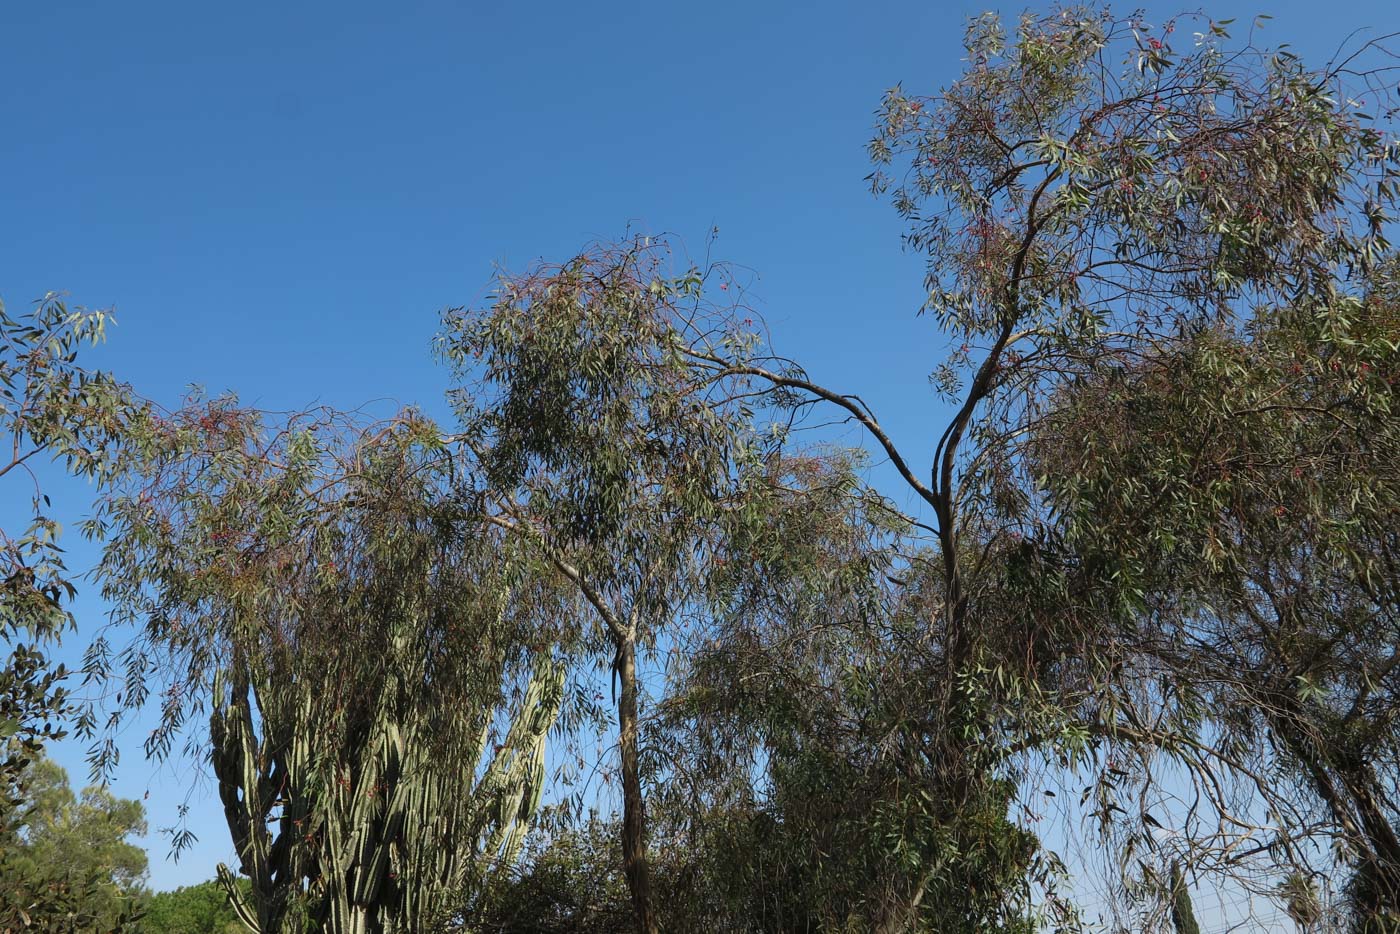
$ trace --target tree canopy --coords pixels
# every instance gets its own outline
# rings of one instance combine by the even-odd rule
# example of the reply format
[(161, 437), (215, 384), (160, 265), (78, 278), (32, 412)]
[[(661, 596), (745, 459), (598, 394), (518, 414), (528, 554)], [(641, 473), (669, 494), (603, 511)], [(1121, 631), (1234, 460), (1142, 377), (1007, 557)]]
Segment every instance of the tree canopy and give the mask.
[[(215, 879), (195, 885), (185, 886), (152, 895), (147, 901), (141, 923), (142, 929), (153, 934), (244, 934), (248, 930), (238, 919), (224, 886)], [(249, 897), (246, 881), (240, 886), (244, 899)]]
[(146, 834), (145, 809), (140, 801), (119, 799), (100, 786), (90, 786), (75, 795), (62, 768), (42, 756), (30, 760), (21, 778), (25, 795), (0, 828), (0, 930), (13, 931), (36, 929), (41, 931), (118, 930), (139, 916), (139, 902), (144, 893), (147, 859), (145, 851), (128, 837)]
[[(87, 674), (119, 689), (109, 727), (150, 704), (160, 715), (146, 752), (210, 761), (239, 863), (219, 876), (238, 922), (257, 932), (635, 930), (1031, 932), (1087, 930), (1076, 877), (1101, 870), (1114, 930), (1199, 931), (1192, 886), (1237, 888), (1277, 902), (1305, 930), (1385, 931), (1400, 923), (1400, 439), (1395, 430), (1400, 365), (1400, 262), (1388, 241), (1397, 193), (1396, 73), (1384, 43), (1359, 43), (1320, 68), (1200, 15), (1162, 22), (1078, 6), (968, 23), (963, 73), (940, 91), (892, 88), (876, 110), (869, 185), (906, 223), (905, 245), (925, 261), (923, 312), (947, 343), (915, 443), (897, 439), (860, 395), (827, 384), (783, 353), (733, 266), (692, 260), (668, 237), (636, 236), (498, 275), (485, 302), (444, 312), (436, 349), (450, 376), (451, 427), (409, 408), (386, 420), (323, 408), (280, 414), (198, 396), (167, 412), (72, 366), (75, 344), (100, 334), (102, 319), (45, 303), (30, 324), (7, 319), (13, 464), (46, 450), (101, 485), (89, 532), (104, 544), (97, 580), (133, 642), (92, 647)], [(0, 627), (42, 638), (62, 627), (71, 590), (38, 498), (27, 536), (2, 540), (10, 569)], [(66, 708), (59, 672), (21, 645), (0, 688), (0, 716), (22, 767)], [(60, 863), (66, 853), (32, 820), (22, 839)], [(117, 888), (140, 880), (107, 850)], [(94, 791), (89, 810), (109, 815), (121, 804)], [(41, 814), (42, 780), (19, 813)]]

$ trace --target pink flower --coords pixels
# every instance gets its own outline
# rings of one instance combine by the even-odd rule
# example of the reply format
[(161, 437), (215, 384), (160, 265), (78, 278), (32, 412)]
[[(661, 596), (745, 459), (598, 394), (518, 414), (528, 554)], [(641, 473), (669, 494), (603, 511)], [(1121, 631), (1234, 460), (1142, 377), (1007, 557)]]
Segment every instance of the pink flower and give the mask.
[(1155, 38), (1152, 38), (1147, 41), (1150, 47), (1155, 50), (1159, 50), (1163, 47), (1161, 41)]

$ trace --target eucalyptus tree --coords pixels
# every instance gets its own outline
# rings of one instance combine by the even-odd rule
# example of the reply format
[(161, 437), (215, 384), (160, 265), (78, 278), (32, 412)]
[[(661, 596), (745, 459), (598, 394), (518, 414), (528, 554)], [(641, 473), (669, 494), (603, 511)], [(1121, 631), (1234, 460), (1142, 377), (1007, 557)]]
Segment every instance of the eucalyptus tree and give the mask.
[[(1153, 27), (1136, 15), (1116, 20), (1106, 11), (1067, 9), (1023, 18), (1010, 37), (993, 15), (974, 20), (969, 32), (969, 66), (963, 78), (934, 98), (889, 92), (870, 151), (878, 166), (871, 181), (911, 223), (907, 242), (928, 257), (926, 310), (961, 344), (934, 381), (962, 395), (954, 417), (938, 440), (927, 498), (938, 520), (948, 591), (950, 670), (966, 669), (989, 639), (975, 612), (991, 595), (971, 596), (965, 581), (976, 575), (975, 552), (958, 544), (965, 527), (983, 524), (977, 540), (1043, 541), (1050, 507), (1024, 454), (1024, 442), (1046, 414), (1047, 402), (1103, 366), (1120, 365), (1205, 326), (1237, 327), (1261, 307), (1285, 305), (1322, 318), (1345, 305), (1386, 250), (1385, 226), (1395, 193), (1396, 145), (1384, 117), (1393, 81), (1385, 70), (1361, 70), (1368, 47), (1317, 70), (1286, 51), (1231, 42), (1226, 23), (1182, 18)], [(1041, 628), (1043, 650), (1020, 653), (1052, 662), (1021, 668), (1018, 675), (1056, 690), (1071, 741), (1098, 720), (1098, 694), (1125, 672), (1148, 673), (1121, 665), (1112, 614), (1092, 605)], [(1016, 546), (1040, 570), (1056, 561), (1054, 552)], [(1364, 97), (1383, 118), (1375, 121), (1358, 103)], [(993, 670), (1012, 660), (992, 655)]]
[(492, 302), (483, 309), (454, 309), (445, 315), (440, 351), (460, 376), (452, 397), (462, 425), (460, 440), (481, 467), (483, 487), (496, 524), (530, 546), (583, 596), (593, 616), (595, 651), (607, 657), (615, 684), (623, 810), (621, 850), (639, 931), (654, 931), (639, 743), (640, 704), (639, 652), (655, 647), (669, 625), (702, 602), (717, 517), (730, 506), (735, 465), (753, 457), (744, 385), (738, 379), (697, 372), (685, 350), (695, 345), (743, 357), (757, 340), (737, 318), (701, 304), (702, 274), (669, 271), (667, 243), (641, 238), (615, 247), (595, 248), (558, 267), (541, 266), (518, 277), (501, 277)]
[[(1147, 354), (1104, 361), (1092, 376), (1062, 396), (1042, 428), (1037, 457), (1080, 562), (1098, 566), (1101, 585), (1134, 609), (1123, 638), (1151, 667), (1168, 673), (1172, 690), (1132, 717), (1178, 739), (1199, 777), (1204, 796), (1228, 825), (1214, 835), (1190, 834), (1195, 865), (1252, 851), (1282, 866), (1296, 916), (1318, 917), (1330, 877), (1352, 875), (1344, 899), (1365, 924), (1381, 929), (1400, 920), (1400, 731), (1400, 435), (1396, 428), (1397, 382), (1400, 374), (1400, 285), (1393, 259), (1374, 268), (1365, 287), (1324, 307), (1290, 305), (1258, 311), (1242, 334), (1215, 327), (1184, 336)], [(1222, 796), (1218, 773), (1242, 782), (1263, 806), (1247, 809)]]
[[(1021, 19), (1012, 31), (990, 14), (971, 22), (965, 75), (935, 97), (916, 97), (896, 88), (886, 96), (870, 152), (878, 168), (870, 180), (909, 222), (908, 244), (928, 257), (926, 310), (959, 344), (951, 360), (933, 374), (939, 387), (960, 395), (953, 417), (939, 437), (925, 497), (936, 516), (944, 565), (947, 680), (983, 667), (1050, 690), (1070, 749), (1111, 710), (1115, 682), (1137, 677), (1126, 689), (1151, 696), (1161, 670), (1124, 663), (1113, 611), (1075, 591), (1082, 569), (1058, 567), (1052, 507), (1024, 447), (1054, 399), (1091, 375), (1129, 363), (1204, 327), (1238, 328), (1261, 308), (1286, 306), (1323, 320), (1347, 309), (1386, 250), (1385, 227), (1395, 195), (1397, 147), (1386, 117), (1393, 73), (1360, 66), (1378, 51), (1364, 47), (1316, 70), (1286, 51), (1231, 41), (1227, 24), (1189, 17), (1152, 26), (1138, 14), (1116, 19), (1106, 10), (1068, 8)], [(1003, 605), (1019, 563), (1050, 593), (1068, 597), (1058, 613)], [(1047, 622), (998, 647), (1007, 611), (1012, 620)], [(1137, 502), (1154, 494), (1124, 471), (1108, 478)], [(1143, 839), (1151, 835), (1150, 815), (1128, 814)], [(1002, 552), (1013, 561), (981, 565), (981, 554)], [(981, 691), (974, 711), (995, 710)]]
[(1188, 19), (1154, 28), (1135, 15), (1116, 19), (1106, 10), (1068, 8), (1020, 20), (1011, 38), (992, 14), (973, 20), (968, 33), (969, 66), (963, 77), (937, 96), (919, 99), (896, 89), (886, 96), (871, 153), (878, 167), (871, 181), (910, 223), (907, 243), (927, 256), (927, 312), (961, 345), (934, 377), (941, 388), (959, 391), (961, 365), (971, 370), (952, 419), (939, 436), (929, 486), (907, 472), (936, 515), (946, 584), (948, 641), (954, 672), (976, 656), (977, 626), (968, 627), (975, 557), (959, 544), (972, 528), (1013, 538), (1045, 517), (1028, 491), (1018, 441), (1042, 417), (1046, 398), (1109, 354), (1136, 351), (1206, 322), (1244, 318), (1260, 302), (1328, 300), (1344, 286), (1340, 279), (1369, 265), (1384, 248), (1375, 199), (1391, 197), (1397, 156), (1391, 139), (1336, 93), (1345, 71), (1311, 71), (1286, 51), (1230, 46), (1225, 25), (1202, 20), (1193, 39), (1175, 33), (1197, 24)]
[(892, 631), (895, 549), (906, 526), (904, 518), (860, 483), (858, 453), (790, 450), (774, 453), (741, 477), (749, 508), (729, 520), (709, 581), (712, 607), (708, 617), (680, 636), (670, 687), (660, 706), (662, 755), (670, 767), (670, 779), (654, 796), (661, 837), (670, 841), (661, 867), (668, 884), (668, 922), (677, 929), (700, 927), (701, 920), (734, 931), (873, 929), (910, 895), (909, 862), (892, 851), (918, 837), (902, 831), (894, 847), (885, 837), (908, 820), (895, 817), (890, 786), (904, 759), (901, 748), (881, 748), (910, 693)]
[[(1318, 71), (1286, 51), (1233, 43), (1225, 23), (1182, 18), (1153, 28), (1139, 16), (1115, 17), (1107, 9), (1065, 8), (1023, 17), (1009, 30), (991, 13), (971, 21), (966, 42), (968, 67), (959, 79), (934, 96), (889, 91), (880, 107), (870, 181), (910, 224), (905, 242), (927, 258), (927, 313), (956, 347), (931, 378), (952, 404), (951, 418), (929, 435), (930, 458), (923, 468), (858, 397), (826, 387), (788, 361), (738, 354), (697, 341), (682, 349), (691, 364), (719, 378), (746, 377), (781, 394), (793, 406), (829, 404), (860, 426), (931, 515), (938, 566), (936, 607), (927, 611), (925, 718), (916, 728), (937, 768), (926, 788), (962, 860), (980, 847), (979, 821), (1008, 802), (999, 790), (1019, 759), (1049, 751), (1077, 759), (1119, 668), (1111, 612), (1072, 600), (1055, 613), (1055, 589), (1070, 582), (1036, 545), (1054, 517), (1024, 450), (1053, 396), (1116, 355), (1144, 353), (1171, 336), (1212, 323), (1246, 321), (1255, 307), (1279, 303), (1313, 311), (1330, 307), (1381, 257), (1397, 167), (1395, 142), (1355, 99), (1387, 94), (1386, 73), (1358, 70), (1364, 49)], [(538, 392), (553, 397), (556, 387), (540, 372)], [(1017, 592), (1035, 599), (1032, 607), (1007, 598)]]
[(562, 675), (546, 626), (557, 614), (558, 596), (527, 573), (511, 543), (484, 526), (434, 425), (412, 411), (372, 427), (335, 412), (311, 412), (274, 420), (225, 399), (150, 418), (133, 439), (129, 470), (115, 481), (90, 531), (106, 540), (101, 576), (117, 622), (139, 626), (139, 637), (120, 655), (125, 706), (140, 706), (163, 678), (162, 720), (147, 742), (148, 754), (166, 755), (179, 734), (203, 751), (195, 715), (209, 711), (208, 749), (247, 892), (224, 866), (219, 875), (241, 920), (256, 931), (393, 932), (430, 930), (451, 920), (467, 892), (484, 886), (490, 873), (514, 861), (543, 791), (545, 742), (562, 703)]

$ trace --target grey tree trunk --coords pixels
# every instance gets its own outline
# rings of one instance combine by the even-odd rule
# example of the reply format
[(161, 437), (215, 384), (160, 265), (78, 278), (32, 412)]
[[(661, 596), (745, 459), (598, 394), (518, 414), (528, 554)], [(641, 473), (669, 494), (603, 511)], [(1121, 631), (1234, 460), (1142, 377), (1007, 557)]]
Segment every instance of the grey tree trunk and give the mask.
[(657, 934), (658, 929), (651, 905), (651, 882), (646, 850), (645, 809), (641, 786), (638, 756), (638, 694), (635, 638), (629, 635), (618, 647), (617, 669), (620, 685), (618, 705), (619, 723), (619, 740), (623, 795), (622, 851), (624, 872), (631, 897), (638, 934)]

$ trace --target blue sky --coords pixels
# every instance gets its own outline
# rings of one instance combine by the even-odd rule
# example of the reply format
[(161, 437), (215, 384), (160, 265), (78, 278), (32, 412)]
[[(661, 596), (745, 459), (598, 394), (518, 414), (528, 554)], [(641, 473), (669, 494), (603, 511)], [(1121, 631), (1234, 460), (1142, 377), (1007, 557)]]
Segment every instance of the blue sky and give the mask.
[[(782, 351), (802, 360), (823, 382), (862, 394), (916, 459), (931, 447), (942, 412), (925, 379), (943, 345), (931, 322), (916, 319), (921, 263), (900, 249), (898, 218), (866, 191), (864, 146), (881, 91), (896, 83), (931, 92), (958, 74), (963, 20), (987, 3), (372, 4), (346, 3), (8, 3), (0, 6), (0, 217), (0, 296), (13, 311), (49, 290), (67, 290), (81, 304), (115, 307), (120, 325), (96, 359), (160, 401), (173, 403), (191, 382), (272, 408), (395, 400), (439, 411), (446, 378), (429, 354), (440, 308), (479, 300), (497, 263), (518, 269), (538, 257), (563, 258), (587, 241), (633, 231), (674, 232), (698, 254), (717, 225), (716, 255), (750, 267), (760, 276), (753, 291)], [(1318, 6), (1292, 0), (1262, 7), (1228, 3), (1207, 8), (1217, 18), (1273, 14), (1266, 35), (1324, 59), (1354, 27), (1400, 28), (1400, 16), (1379, 0)], [(217, 809), (206, 806), (194, 826), (203, 841), (176, 865), (152, 839), (152, 882), (157, 889), (207, 878), (228, 849)], [(117, 790), (138, 797), (150, 789), (152, 825), (168, 823), (190, 777), (142, 763), (132, 745)], [(76, 648), (101, 620), (101, 605), (87, 598)], [(66, 508), (81, 516), (83, 489), (60, 483)], [(81, 749), (65, 744), (59, 760), (81, 773)], [(76, 567), (91, 555), (73, 540)]]

